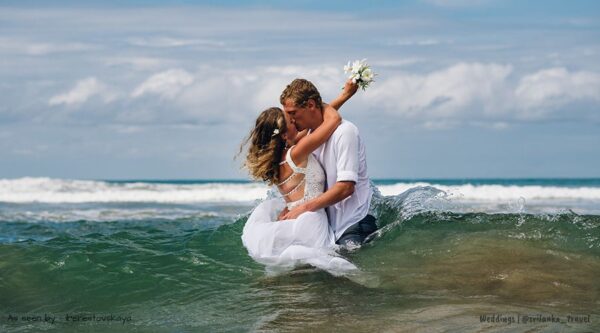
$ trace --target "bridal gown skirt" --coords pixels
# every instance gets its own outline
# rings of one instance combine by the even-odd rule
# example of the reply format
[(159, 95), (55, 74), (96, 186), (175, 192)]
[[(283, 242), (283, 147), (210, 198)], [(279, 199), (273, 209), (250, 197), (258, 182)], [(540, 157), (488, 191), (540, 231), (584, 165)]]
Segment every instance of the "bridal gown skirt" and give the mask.
[(280, 198), (271, 198), (260, 203), (253, 211), (246, 223), (243, 230), (242, 241), (250, 256), (258, 262), (266, 266), (268, 271), (275, 273), (282, 271), (288, 271), (302, 265), (310, 265), (327, 271), (334, 275), (339, 275), (358, 269), (353, 264), (338, 256), (334, 251), (335, 241), (333, 233), (329, 227), (327, 216), (324, 209), (314, 212), (305, 212), (296, 219), (277, 221), (278, 214), (285, 208), (285, 202)]

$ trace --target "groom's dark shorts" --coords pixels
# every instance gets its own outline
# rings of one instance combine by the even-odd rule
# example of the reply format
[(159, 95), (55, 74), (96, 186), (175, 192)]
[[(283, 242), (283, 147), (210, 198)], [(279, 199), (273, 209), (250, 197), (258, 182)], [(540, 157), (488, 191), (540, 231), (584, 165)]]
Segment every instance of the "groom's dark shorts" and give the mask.
[(365, 241), (367, 236), (371, 234), (377, 230), (376, 218), (371, 215), (367, 215), (367, 216), (347, 229), (337, 241), (336, 243), (340, 245), (351, 245), (348, 243), (361, 244)]

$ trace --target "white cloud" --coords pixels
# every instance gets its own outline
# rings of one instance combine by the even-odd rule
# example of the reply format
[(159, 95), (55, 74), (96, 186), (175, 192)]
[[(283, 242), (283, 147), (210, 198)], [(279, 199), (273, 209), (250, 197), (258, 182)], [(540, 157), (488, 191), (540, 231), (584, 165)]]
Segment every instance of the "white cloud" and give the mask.
[(139, 133), (144, 131), (144, 128), (139, 126), (126, 125), (122, 125), (118, 124), (116, 125), (111, 125), (107, 128), (109, 128), (117, 133), (122, 134), (130, 134)]
[(51, 43), (47, 42), (34, 42), (26, 40), (11, 38), (0, 38), (0, 50), (5, 51), (36, 56), (55, 53), (78, 52), (94, 50), (99, 49), (99, 46), (91, 44), (72, 42), (55, 42)]
[[(568, 104), (583, 102), (592, 107), (578, 108), (576, 114), (569, 111), (569, 116), (578, 119), (597, 119), (591, 112), (600, 100), (600, 75), (592, 72), (570, 72), (563, 68), (551, 68), (528, 73), (517, 73), (511, 64), (481, 63), (461, 63), (425, 73), (404, 70), (400, 67), (374, 67), (378, 75), (376, 81), (366, 92), (359, 92), (344, 109), (345, 114), (360, 118), (363, 110), (372, 110), (385, 117), (399, 117), (433, 130), (450, 128), (466, 124), (488, 128), (502, 130), (517, 122), (545, 119), (554, 119), (569, 110)], [(121, 124), (182, 123), (248, 123), (265, 108), (279, 105), (279, 96), (287, 84), (297, 77), (307, 78), (319, 88), (325, 102), (339, 95), (344, 76), (341, 66), (326, 64), (321, 66), (299, 65), (228, 68), (201, 67), (198, 71), (191, 73), (181, 69), (172, 69), (154, 74), (142, 81), (130, 94), (133, 100), (127, 102), (120, 111), (114, 113), (114, 120)], [(107, 99), (110, 95), (105, 85), (94, 78), (79, 81), (71, 91), (52, 97), (48, 103), (70, 105), (82, 103), (97, 94)], [(152, 95), (168, 100), (170, 112), (164, 113), (164, 104), (149, 104), (137, 98)]]
[(399, 58), (389, 59), (374, 59), (373, 61), (369, 60), (368, 62), (375, 68), (388, 67), (405, 67), (413, 65), (424, 62), (426, 60), (422, 58), (413, 57), (408, 58), (404, 58), (398, 59)]
[(428, 120), (423, 122), (422, 126), (427, 129), (432, 130), (441, 130), (453, 128), (459, 124), (459, 122), (454, 120), (449, 120), (445, 119), (447, 120)]
[(329, 65), (309, 66), (300, 66), (296, 65), (288, 66), (270, 66), (259, 70), (262, 74), (262, 84), (255, 96), (255, 100), (256, 104), (266, 106), (279, 105), (279, 97), (281, 93), (290, 82), (297, 78), (303, 78), (312, 82), (318, 89), (322, 96), (326, 101), (329, 96), (338, 95), (343, 84), (344, 76), (342, 68), (344, 64), (338, 66)]
[(422, 39), (402, 39), (390, 41), (387, 42), (386, 45), (391, 46), (433, 46), (445, 44), (452, 44), (455, 42), (452, 40), (441, 40), (434, 38), (424, 38)]
[(174, 101), (178, 106), (179, 111), (189, 117), (209, 122), (237, 122), (248, 123), (263, 110), (272, 106), (279, 106), (279, 97), (286, 85), (296, 78), (301, 77), (311, 80), (319, 89), (324, 98), (330, 98), (339, 93), (344, 78), (341, 66), (305, 66), (292, 65), (288, 66), (274, 66), (246, 68), (231, 68), (227, 69), (206, 67), (201, 69), (193, 75), (204, 78), (183, 89)]
[(87, 51), (97, 49), (98, 47), (93, 45), (80, 43), (65, 43), (61, 44), (39, 43), (32, 44), (26, 45), (26, 53), (32, 55), (44, 55), (52, 53), (74, 52)]
[(128, 41), (131, 45), (138, 46), (146, 47), (165, 48), (177, 47), (194, 46), (203, 46), (220, 47), (225, 46), (225, 42), (208, 39), (186, 39), (182, 38), (162, 37), (136, 37), (128, 39)]
[(155, 69), (165, 65), (171, 61), (160, 58), (144, 57), (114, 57), (106, 60), (106, 64), (109, 66), (126, 65), (130, 66), (136, 70), (146, 70)]
[(425, 2), (436, 6), (443, 7), (463, 7), (480, 6), (488, 4), (494, 0), (422, 0)]
[[(426, 128), (434, 129), (451, 127), (460, 123), (483, 124), (485, 120), (489, 125), (496, 129), (506, 128), (511, 121), (522, 120), (542, 119), (565, 111), (565, 106), (571, 103), (588, 102), (597, 104), (600, 99), (600, 74), (592, 72), (570, 72), (563, 68), (550, 68), (523, 75), (519, 80), (511, 65), (471, 63), (460, 63), (450, 67), (424, 74), (399, 73), (377, 81), (365, 94), (365, 101), (370, 105), (379, 105), (384, 112), (402, 117), (421, 120)], [(579, 116), (587, 117), (584, 111)]]
[(219, 122), (231, 119), (231, 115), (248, 106), (247, 91), (237, 89), (232, 85), (231, 78), (227, 73), (219, 73), (208, 70), (202, 70), (195, 74), (202, 79), (187, 87), (181, 93), (174, 101), (178, 107), (181, 116), (206, 122)]
[(155, 94), (165, 98), (173, 98), (180, 93), (183, 88), (190, 85), (194, 82), (194, 76), (182, 69), (171, 69), (153, 75), (141, 84), (131, 93), (131, 97), (136, 98), (148, 94)]
[[(356, 110), (377, 109), (380, 113), (412, 120), (422, 124), (427, 129), (444, 129), (466, 124), (501, 130), (520, 120), (542, 119), (553, 112), (565, 112), (559, 106), (586, 98), (600, 99), (597, 95), (600, 90), (597, 74), (580, 72), (572, 73), (554, 69), (544, 70), (531, 74), (518, 75), (511, 64), (479, 63), (459, 63), (454, 65), (427, 73), (408, 72), (390, 68), (387, 72), (380, 72), (375, 83), (365, 92), (360, 92), (345, 109), (346, 115), (359, 116)], [(305, 78), (313, 82), (319, 89), (325, 101), (335, 98), (340, 90), (344, 77), (341, 67), (327, 64), (318, 66), (302, 65), (232, 68), (212, 68), (207, 66), (192, 74), (179, 70), (172, 70), (154, 75), (134, 91), (133, 97), (152, 92), (173, 99), (171, 120), (194, 119), (201, 122), (248, 122), (266, 108), (279, 105), (279, 96), (287, 84), (297, 77)], [(155, 120), (165, 116), (156, 111), (148, 111)], [(540, 106), (547, 108), (549, 113), (539, 113)], [(559, 89), (550, 77), (562, 83)], [(193, 77), (204, 79), (192, 82)], [(133, 117), (137, 119), (141, 115), (137, 113)], [(558, 95), (561, 103), (556, 103)]]
[(505, 85), (507, 78), (512, 73), (512, 66), (508, 65), (472, 63), (460, 63), (448, 68), (423, 75), (403, 73), (376, 82), (370, 90), (364, 95), (368, 102), (374, 105), (382, 105), (387, 112), (408, 117), (423, 118), (435, 117), (452, 118), (469, 111), (473, 105), (479, 105), (484, 113), (497, 113), (498, 105), (494, 103), (502, 98), (506, 89)]
[(52, 97), (48, 102), (49, 105), (77, 105), (85, 102), (90, 98), (96, 95), (102, 96), (105, 102), (109, 102), (115, 99), (115, 94), (109, 91), (107, 86), (94, 77), (90, 77), (77, 82), (74, 88), (67, 92)]
[(525, 76), (521, 79), (516, 89), (516, 97), (520, 105), (524, 108), (539, 108), (554, 109), (575, 100), (582, 100), (586, 99), (595, 100), (600, 100), (600, 75), (596, 73), (582, 71), (576, 72), (570, 72), (564, 68), (550, 68)]

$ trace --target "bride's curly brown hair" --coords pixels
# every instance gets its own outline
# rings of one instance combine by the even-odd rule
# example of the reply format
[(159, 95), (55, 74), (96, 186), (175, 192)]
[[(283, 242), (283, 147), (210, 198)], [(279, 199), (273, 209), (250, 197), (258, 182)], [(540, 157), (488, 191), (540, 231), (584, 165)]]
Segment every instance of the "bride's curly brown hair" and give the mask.
[(248, 169), (249, 173), (254, 179), (265, 181), (270, 185), (277, 184), (279, 177), (279, 166), (286, 143), (282, 136), (287, 130), (285, 118), (282, 110), (277, 107), (271, 107), (260, 114), (257, 119), (254, 127), (247, 138), (243, 141), (240, 147), (240, 154), (246, 145), (248, 145), (247, 155), (243, 166)]

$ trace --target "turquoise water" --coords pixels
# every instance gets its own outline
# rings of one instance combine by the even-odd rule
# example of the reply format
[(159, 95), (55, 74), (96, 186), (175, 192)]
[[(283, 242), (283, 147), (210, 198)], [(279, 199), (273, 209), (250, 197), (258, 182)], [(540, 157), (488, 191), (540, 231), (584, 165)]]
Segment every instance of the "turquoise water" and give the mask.
[[(253, 202), (121, 202), (116, 194), (104, 194), (110, 198), (104, 202), (29, 202), (6, 196), (0, 207), (0, 331), (35, 332), (46, 329), (67, 332), (92, 331), (189, 332), (300, 331), (518, 331), (600, 331), (600, 215), (578, 212), (580, 205), (559, 210), (554, 209), (575, 199), (557, 201), (548, 212), (528, 213), (527, 204), (516, 208), (508, 204), (505, 212), (480, 212), (470, 206), (457, 209), (457, 203), (448, 204), (435, 188), (417, 187), (401, 194), (377, 198), (375, 203), (381, 229), (372, 242), (357, 251), (341, 254), (360, 267), (363, 274), (358, 277), (335, 277), (307, 266), (279, 276), (266, 276), (264, 268), (249, 258), (239, 238)], [(555, 179), (551, 186), (598, 188), (598, 181), (557, 183)], [(80, 193), (82, 184), (69, 184), (51, 191)], [(186, 183), (163, 181), (177, 191), (188, 191), (177, 186), (207, 183), (199, 181)], [(142, 186), (138, 182), (116, 182), (117, 186)], [(540, 179), (518, 186), (539, 185)], [(558, 318), (561, 322), (548, 322), (547, 318)], [(171, 187), (158, 190), (174, 191)]]

